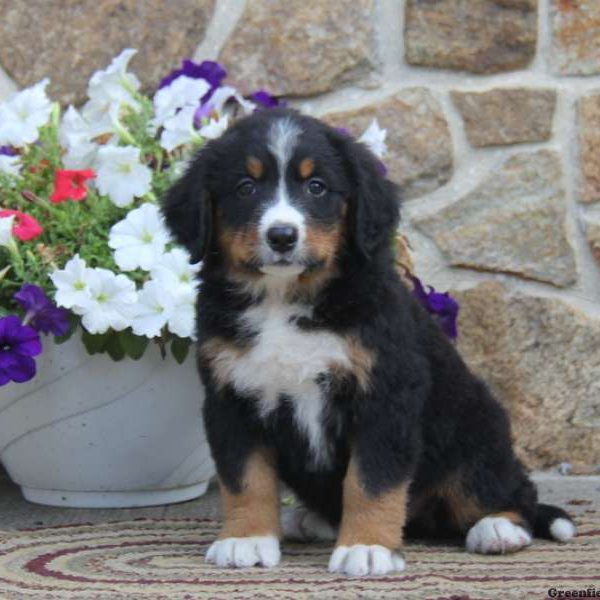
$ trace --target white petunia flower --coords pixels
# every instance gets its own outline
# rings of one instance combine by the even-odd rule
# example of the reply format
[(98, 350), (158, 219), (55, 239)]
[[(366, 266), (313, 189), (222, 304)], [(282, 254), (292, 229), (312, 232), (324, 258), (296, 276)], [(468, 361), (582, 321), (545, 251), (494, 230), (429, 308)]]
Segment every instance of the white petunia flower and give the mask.
[(126, 48), (120, 54), (113, 58), (110, 64), (104, 69), (96, 71), (90, 78), (89, 83), (88, 90), (98, 87), (106, 87), (114, 84), (123, 87), (136, 90), (140, 88), (140, 82), (135, 75), (127, 71), (128, 65), (130, 61), (137, 52), (137, 50), (130, 48)]
[(62, 148), (67, 151), (62, 158), (63, 165), (68, 169), (85, 169), (94, 167), (97, 154), (100, 146), (91, 141), (95, 134), (89, 124), (73, 106), (69, 106), (62, 119), (59, 129), (59, 141)]
[(387, 151), (387, 147), (385, 141), (387, 134), (387, 130), (381, 128), (375, 118), (373, 120), (367, 129), (359, 139), (358, 141), (363, 143), (368, 146), (372, 153), (381, 159)]
[(166, 288), (173, 289), (181, 285), (192, 286), (196, 285), (196, 276), (201, 267), (201, 263), (190, 264), (190, 255), (185, 249), (177, 247), (163, 254), (150, 270), (151, 277), (159, 282)]
[(178, 161), (172, 161), (170, 168), (168, 175), (171, 182), (175, 181), (184, 175), (190, 164), (189, 159), (186, 159)]
[(126, 49), (117, 56), (106, 69), (97, 71), (92, 76), (88, 85), (88, 102), (82, 107), (82, 114), (91, 127), (94, 136), (115, 132), (115, 125), (118, 121), (123, 106), (128, 106), (137, 112), (141, 109), (138, 101), (133, 97), (133, 92), (139, 89), (140, 83), (136, 76), (127, 72), (127, 66), (136, 51), (131, 49)]
[(212, 119), (205, 125), (200, 128), (199, 133), (201, 136), (207, 139), (215, 139), (221, 136), (228, 127), (228, 116), (226, 115), (219, 118), (218, 120)]
[(184, 286), (182, 285), (173, 291), (174, 301), (174, 306), (170, 317), (167, 322), (168, 328), (174, 334), (184, 338), (188, 337), (195, 339), (196, 300), (197, 296), (197, 290), (192, 286)]
[(138, 301), (136, 309), (136, 313), (131, 324), (134, 334), (152, 338), (160, 335), (162, 328), (166, 325), (168, 320), (172, 317), (174, 306), (174, 299), (170, 291), (164, 288), (160, 282), (155, 280), (150, 280), (144, 284), (143, 288), (138, 293)]
[(125, 219), (115, 224), (110, 230), (108, 243), (115, 251), (114, 257), (117, 264), (123, 271), (130, 271), (139, 268), (149, 270), (158, 263), (170, 238), (162, 217), (157, 206), (150, 203), (144, 203), (140, 207), (130, 211)]
[(103, 146), (98, 151), (97, 162), (96, 185), (101, 194), (107, 195), (116, 206), (124, 207), (132, 203), (135, 197), (140, 197), (149, 192), (151, 188), (152, 172), (150, 168), (140, 162), (140, 149), (132, 146), (121, 147), (113, 146)]
[(85, 261), (77, 254), (67, 262), (62, 270), (56, 270), (49, 275), (56, 288), (55, 299), (58, 306), (71, 309), (77, 314), (81, 314), (90, 303), (91, 297), (89, 286), (90, 276), (92, 269), (88, 268)]
[(178, 110), (186, 106), (197, 108), (201, 98), (210, 90), (210, 85), (203, 79), (196, 79), (185, 76), (180, 76), (173, 81), (169, 86), (162, 88), (155, 94), (154, 98), (155, 116), (154, 123), (159, 126), (163, 125), (166, 120), (174, 116)]
[(71, 146), (87, 141), (91, 140), (93, 136), (91, 132), (91, 128), (89, 124), (81, 115), (75, 107), (69, 106), (63, 115), (59, 128), (59, 141), (62, 147), (67, 149)]
[(15, 176), (19, 175), (20, 169), (20, 161), (18, 156), (14, 156), (0, 155), (0, 173), (3, 173)]
[(7, 217), (0, 217), (0, 246), (7, 247), (13, 243), (13, 238), (12, 229), (15, 216), (11, 215)]
[(141, 85), (139, 79), (133, 74), (127, 71), (128, 64), (138, 50), (130, 49), (124, 49), (118, 56), (114, 58), (106, 69), (96, 71), (89, 80), (88, 87), (88, 97), (91, 99), (105, 97), (114, 99), (127, 104), (136, 110), (139, 109), (139, 105), (132, 95), (132, 91), (137, 91)]
[(91, 134), (95, 137), (111, 133), (115, 133), (121, 110), (121, 101), (102, 95), (97, 95), (83, 106), (82, 111), (84, 117), (91, 125)]
[[(90, 125), (74, 107), (70, 106), (65, 113), (61, 122), (59, 129), (59, 141), (62, 148), (66, 151), (62, 158), (63, 165), (67, 169), (82, 169), (95, 168), (98, 151), (102, 146), (93, 141), (96, 133)], [(116, 145), (118, 141), (117, 135), (114, 135), (102, 145)]]
[(100, 146), (92, 142), (83, 142), (79, 144), (71, 146), (62, 157), (62, 162), (65, 169), (78, 170), (93, 168), (95, 167), (98, 151)]
[(100, 334), (111, 328), (117, 331), (121, 331), (130, 326), (136, 311), (137, 295), (134, 282), (121, 273), (117, 275), (108, 269), (96, 268), (89, 273), (89, 289), (91, 298), (89, 303), (82, 312), (82, 324), (89, 333)]
[(38, 129), (49, 121), (53, 106), (46, 94), (45, 90), (50, 80), (46, 78), (35, 85), (19, 92), (7, 101), (0, 105), (0, 146), (5, 144), (18, 147), (35, 142), (38, 138)]
[(220, 114), (223, 112), (223, 109), (228, 100), (232, 98), (240, 105), (245, 115), (250, 114), (256, 109), (256, 104), (244, 98), (235, 88), (228, 86), (224, 86), (215, 90), (215, 91), (206, 104), (210, 107), (210, 111), (215, 111)]
[(166, 119), (163, 125), (163, 129), (160, 140), (160, 145), (169, 152), (182, 145), (189, 143), (194, 139), (199, 139), (196, 131), (194, 127), (194, 123), (196, 108), (192, 106), (186, 106), (170, 118)]

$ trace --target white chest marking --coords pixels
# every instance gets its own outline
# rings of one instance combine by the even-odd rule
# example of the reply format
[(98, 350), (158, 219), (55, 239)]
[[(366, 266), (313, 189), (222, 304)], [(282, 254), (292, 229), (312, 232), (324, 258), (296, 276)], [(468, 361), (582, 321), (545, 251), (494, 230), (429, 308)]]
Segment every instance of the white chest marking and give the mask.
[(217, 358), (221, 372), (239, 392), (256, 396), (261, 416), (265, 417), (277, 407), (282, 395), (286, 395), (292, 402), (297, 426), (307, 437), (316, 463), (327, 461), (327, 450), (323, 434), (322, 420), (325, 401), (322, 389), (316, 381), (318, 376), (329, 371), (333, 364), (348, 369), (351, 365), (347, 347), (342, 338), (329, 332), (304, 332), (289, 320), (301, 316), (310, 316), (310, 308), (297, 304), (285, 304), (280, 301), (268, 298), (260, 304), (249, 309), (243, 316), (243, 322), (251, 331), (258, 332), (252, 347), (241, 356), (224, 349)]

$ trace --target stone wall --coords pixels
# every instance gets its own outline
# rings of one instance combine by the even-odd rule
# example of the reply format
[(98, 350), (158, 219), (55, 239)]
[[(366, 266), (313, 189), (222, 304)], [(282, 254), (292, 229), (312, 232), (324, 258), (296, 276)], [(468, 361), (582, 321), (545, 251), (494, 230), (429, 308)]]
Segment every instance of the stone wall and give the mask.
[(519, 451), (531, 466), (545, 467), (568, 461), (590, 471), (600, 463), (600, 2), (594, 0), (180, 0), (170, 3), (153, 0), (85, 0), (68, 4), (56, 0), (0, 1), (0, 65), (0, 97), (47, 75), (53, 79), (52, 93), (69, 102), (81, 100), (89, 74), (127, 45), (141, 50), (132, 66), (149, 89), (184, 56), (222, 61), (230, 73), (230, 81), (247, 91), (262, 87), (289, 98), (294, 106), (358, 133), (376, 116), (388, 131), (390, 176), (404, 187), (403, 231), (411, 242), (418, 275), (438, 289), (453, 289), (462, 303), (459, 346), (472, 368), (483, 375), (511, 412)]

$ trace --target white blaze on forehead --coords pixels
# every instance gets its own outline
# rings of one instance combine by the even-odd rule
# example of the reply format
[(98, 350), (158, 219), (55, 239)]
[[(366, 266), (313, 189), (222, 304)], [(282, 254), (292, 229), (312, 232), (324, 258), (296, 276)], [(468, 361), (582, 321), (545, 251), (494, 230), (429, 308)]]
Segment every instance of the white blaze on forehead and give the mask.
[(305, 217), (299, 210), (292, 206), (285, 180), (285, 175), (287, 167), (302, 132), (301, 128), (288, 117), (276, 120), (268, 131), (267, 142), (269, 150), (275, 158), (278, 166), (279, 180), (275, 194), (274, 203), (270, 205), (263, 215), (260, 221), (260, 231), (264, 239), (267, 231), (272, 225), (283, 224), (296, 226), (298, 230), (298, 248), (302, 247), (305, 237)]
[(276, 159), (280, 175), (280, 179), (284, 178), (286, 169), (302, 131), (299, 126), (288, 117), (278, 120), (273, 123), (268, 133), (267, 145), (270, 151)]

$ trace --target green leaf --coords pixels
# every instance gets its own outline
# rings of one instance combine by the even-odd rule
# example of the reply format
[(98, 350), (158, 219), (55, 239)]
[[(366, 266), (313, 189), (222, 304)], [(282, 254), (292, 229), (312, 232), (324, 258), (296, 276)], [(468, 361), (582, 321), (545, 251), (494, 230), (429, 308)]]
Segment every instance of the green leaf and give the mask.
[(119, 332), (111, 331), (111, 335), (109, 337), (105, 346), (105, 350), (114, 361), (118, 361), (122, 360), (125, 356), (125, 350), (121, 344), (121, 340)]
[(149, 337), (135, 335), (132, 330), (129, 328), (119, 333), (120, 343), (126, 354), (132, 359), (137, 360), (142, 357), (149, 342)]
[(109, 340), (109, 338), (112, 332), (110, 330), (102, 334), (91, 334), (86, 330), (82, 328), (82, 341), (88, 353), (92, 355), (105, 351), (106, 346)]
[(190, 347), (192, 343), (190, 338), (182, 338), (174, 335), (171, 345), (171, 352), (177, 362), (181, 364), (184, 362), (188, 355)]

